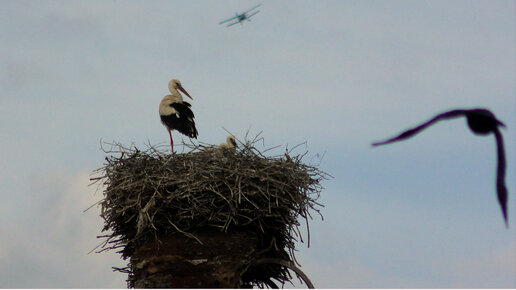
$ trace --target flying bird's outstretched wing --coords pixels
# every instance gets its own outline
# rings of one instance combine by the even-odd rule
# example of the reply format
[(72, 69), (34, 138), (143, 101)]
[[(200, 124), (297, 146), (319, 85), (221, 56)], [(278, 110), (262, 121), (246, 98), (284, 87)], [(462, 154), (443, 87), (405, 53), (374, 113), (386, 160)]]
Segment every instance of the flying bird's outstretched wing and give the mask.
[(378, 142), (373, 143), (372, 146), (376, 146), (383, 145), (394, 142), (403, 140), (409, 138), (423, 130), (437, 121), (454, 118), (464, 115), (468, 112), (465, 110), (452, 110), (438, 115), (426, 122), (414, 128), (408, 130), (395, 137), (384, 141)]
[(497, 184), (496, 182), (497, 190), (497, 194), (498, 200), (500, 204), (503, 215), (505, 222), (507, 228), (508, 226), (507, 201), (508, 197), (508, 192), (505, 183), (506, 161), (502, 134), (496, 127), (493, 133), (494, 133), (497, 145), (497, 157), (498, 161), (497, 170)]

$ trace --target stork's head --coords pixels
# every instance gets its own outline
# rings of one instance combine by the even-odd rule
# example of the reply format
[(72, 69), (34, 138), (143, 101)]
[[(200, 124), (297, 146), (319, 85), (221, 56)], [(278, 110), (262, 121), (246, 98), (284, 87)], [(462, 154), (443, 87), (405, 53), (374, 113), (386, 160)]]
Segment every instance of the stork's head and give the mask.
[(193, 100), (193, 99), (189, 94), (182, 86), (180, 81), (176, 79), (172, 79), (169, 83), (168, 86), (171, 93), (173, 94), (179, 90), (185, 94), (190, 98)]
[(237, 146), (236, 140), (234, 136), (232, 135), (231, 135), (227, 137), (226, 141), (228, 145), (229, 146), (233, 148), (236, 148)]

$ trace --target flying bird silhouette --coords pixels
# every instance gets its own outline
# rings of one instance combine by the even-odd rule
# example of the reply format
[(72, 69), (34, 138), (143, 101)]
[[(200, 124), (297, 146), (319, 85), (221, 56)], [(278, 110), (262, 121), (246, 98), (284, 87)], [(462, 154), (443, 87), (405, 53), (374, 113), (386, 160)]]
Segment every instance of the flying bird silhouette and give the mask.
[(497, 145), (497, 155), (498, 159), (496, 184), (497, 190), (498, 201), (501, 207), (502, 213), (507, 228), (508, 226), (507, 204), (508, 192), (505, 183), (506, 161), (502, 135), (498, 127), (506, 127), (500, 120), (498, 120), (492, 112), (486, 109), (478, 108), (474, 109), (457, 109), (442, 113), (437, 115), (428, 121), (414, 128), (407, 130), (399, 135), (390, 139), (384, 141), (372, 143), (373, 146), (383, 145), (407, 139), (415, 135), (426, 128), (439, 121), (465, 116), (469, 127), (474, 134), (479, 135), (486, 135), (493, 133), (495, 137)]

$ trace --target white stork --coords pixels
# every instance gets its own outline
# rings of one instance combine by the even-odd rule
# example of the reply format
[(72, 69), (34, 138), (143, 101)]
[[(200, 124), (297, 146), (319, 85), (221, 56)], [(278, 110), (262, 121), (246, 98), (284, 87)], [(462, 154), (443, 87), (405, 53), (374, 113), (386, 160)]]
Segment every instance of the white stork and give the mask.
[(191, 138), (197, 138), (198, 133), (195, 127), (194, 114), (190, 108), (192, 106), (187, 102), (183, 101), (182, 95), (177, 91), (179, 90), (193, 100), (193, 99), (182, 86), (180, 81), (176, 79), (172, 79), (168, 84), (171, 95), (166, 95), (162, 100), (159, 106), (159, 112), (162, 124), (168, 129), (172, 153), (174, 153), (173, 146), (173, 140), (171, 132), (172, 130), (176, 130), (185, 135)]
[(237, 145), (235, 137), (233, 135), (229, 135), (226, 139), (226, 143), (221, 143), (219, 146), (219, 148), (228, 150), (233, 153), (235, 153)]

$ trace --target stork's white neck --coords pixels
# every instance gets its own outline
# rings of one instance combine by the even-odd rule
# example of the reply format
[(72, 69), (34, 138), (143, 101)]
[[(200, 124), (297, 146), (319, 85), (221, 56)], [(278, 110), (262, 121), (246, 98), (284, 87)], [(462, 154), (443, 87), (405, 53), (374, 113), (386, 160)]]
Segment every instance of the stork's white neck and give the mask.
[(180, 81), (176, 79), (172, 79), (168, 84), (169, 91), (170, 91), (172, 95), (169, 95), (169, 99), (170, 99), (174, 102), (183, 102), (183, 98), (181, 94), (178, 90), (178, 88), (181, 88), (181, 83)]
[(173, 87), (169, 87), (169, 91), (170, 91), (172, 95), (169, 97), (172, 99), (176, 102), (183, 102), (183, 98), (181, 94), (177, 89), (178, 88)]

